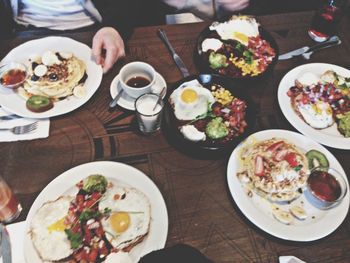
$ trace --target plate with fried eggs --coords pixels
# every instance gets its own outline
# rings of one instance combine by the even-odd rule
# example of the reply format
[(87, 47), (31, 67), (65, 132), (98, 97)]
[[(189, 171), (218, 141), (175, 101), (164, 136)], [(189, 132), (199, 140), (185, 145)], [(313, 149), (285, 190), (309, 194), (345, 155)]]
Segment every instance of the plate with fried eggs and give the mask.
[(180, 151), (195, 157), (204, 158), (216, 158), (229, 151), (253, 131), (255, 123), (255, 107), (250, 97), (241, 83), (230, 78), (214, 74), (201, 74), (187, 77), (173, 84), (167, 93), (166, 101), (166, 105), (164, 109), (163, 129), (166, 137), (171, 144)]
[[(100, 236), (99, 247), (99, 258), (98, 262), (104, 262), (110, 256), (116, 256), (128, 257), (131, 262), (137, 262), (143, 256), (155, 250), (163, 248), (167, 239), (168, 221), (167, 208), (161, 193), (152, 180), (142, 172), (135, 168), (122, 163), (105, 161), (82, 164), (67, 171), (57, 177), (45, 187), (34, 202), (28, 214), (26, 222), (26, 234), (24, 242), (24, 253), (26, 262), (63, 262), (72, 257), (78, 256), (76, 251), (85, 247), (75, 248), (73, 242), (77, 240), (66, 235), (67, 228), (73, 230), (77, 223), (70, 223), (72, 209), (79, 208), (77, 201), (82, 193), (81, 184), (94, 175), (102, 175), (106, 180), (106, 190), (98, 200), (98, 213), (103, 216), (95, 220), (90, 219), (85, 222), (87, 228), (95, 235), (86, 237), (86, 231), (84, 227), (83, 247), (88, 240), (97, 240)], [(89, 196), (94, 197), (95, 193), (84, 198), (86, 202), (92, 202), (91, 207), (96, 204)], [(102, 246), (108, 247), (107, 255), (103, 254)], [(87, 216), (81, 213), (78, 220)], [(103, 230), (104, 237), (101, 236), (99, 229)]]
[(279, 51), (277, 43), (269, 32), (265, 30), (253, 16), (241, 15), (234, 15), (229, 19), (223, 22), (215, 21), (200, 33), (197, 40), (197, 45), (195, 53), (195, 60), (196, 64), (201, 71), (210, 72), (238, 79), (249, 79), (263, 76), (273, 68), (277, 61)]
[[(350, 78), (350, 70), (336, 65), (324, 63), (311, 63), (299, 66), (289, 71), (282, 79), (278, 88), (278, 101), (282, 112), (286, 118), (298, 131), (324, 145), (340, 149), (350, 150), (350, 138), (343, 135), (339, 130), (339, 125), (337, 117), (340, 110), (338, 106), (343, 102), (344, 112), (348, 111), (347, 101), (349, 101), (349, 87), (345, 87), (345, 83), (337, 83), (345, 88), (332, 88), (337, 93), (342, 94), (342, 98), (337, 99), (325, 89), (328, 83), (334, 81), (329, 79), (327, 72), (331, 72), (331, 78), (335, 73), (346, 78)], [(299, 88), (306, 96), (307, 101), (299, 103), (293, 101), (294, 95), (290, 96), (287, 94), (290, 92), (299, 92)], [(332, 84), (331, 86), (337, 87)]]

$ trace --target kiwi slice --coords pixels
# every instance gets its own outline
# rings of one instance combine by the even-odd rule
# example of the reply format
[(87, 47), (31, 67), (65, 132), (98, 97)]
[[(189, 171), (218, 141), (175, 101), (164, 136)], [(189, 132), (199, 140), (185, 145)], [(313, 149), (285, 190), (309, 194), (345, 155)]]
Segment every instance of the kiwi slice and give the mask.
[(36, 112), (43, 112), (48, 110), (52, 108), (53, 106), (53, 104), (51, 100), (47, 97), (39, 95), (33, 95), (28, 99), (26, 103), (26, 107), (31, 111)]
[(316, 167), (320, 167), (326, 169), (330, 168), (329, 167), (329, 163), (325, 155), (317, 150), (311, 150), (306, 153), (307, 160), (308, 158), (309, 169), (311, 170), (315, 168)]

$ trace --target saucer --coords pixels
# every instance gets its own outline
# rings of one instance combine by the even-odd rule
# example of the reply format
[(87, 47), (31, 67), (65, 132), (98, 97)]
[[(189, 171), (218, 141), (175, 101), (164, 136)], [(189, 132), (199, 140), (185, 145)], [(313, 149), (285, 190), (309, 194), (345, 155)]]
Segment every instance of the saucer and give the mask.
[[(135, 106), (134, 103), (136, 99), (131, 97), (125, 92), (124, 91), (122, 95), (119, 99), (117, 103), (119, 106), (125, 109), (133, 111), (135, 110)], [(158, 94), (159, 94), (164, 86), (167, 90), (167, 84), (164, 78), (157, 72), (156, 73), (156, 79), (155, 83), (152, 87), (152, 92)], [(113, 99), (114, 98), (119, 94), (122, 89), (122, 88), (119, 81), (119, 73), (113, 80), (110, 86), (110, 93)], [(166, 94), (166, 91), (163, 97), (164, 98)]]

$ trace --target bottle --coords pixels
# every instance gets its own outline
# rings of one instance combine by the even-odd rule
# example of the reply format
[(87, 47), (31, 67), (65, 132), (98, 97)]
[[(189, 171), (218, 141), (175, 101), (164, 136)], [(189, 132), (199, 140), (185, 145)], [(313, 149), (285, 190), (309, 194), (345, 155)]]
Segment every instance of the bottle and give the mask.
[(326, 40), (331, 36), (337, 33), (337, 26), (344, 14), (346, 8), (347, 0), (323, 0), (320, 7), (316, 12), (313, 18), (310, 29), (308, 31), (309, 36), (314, 40), (318, 42), (322, 42)]

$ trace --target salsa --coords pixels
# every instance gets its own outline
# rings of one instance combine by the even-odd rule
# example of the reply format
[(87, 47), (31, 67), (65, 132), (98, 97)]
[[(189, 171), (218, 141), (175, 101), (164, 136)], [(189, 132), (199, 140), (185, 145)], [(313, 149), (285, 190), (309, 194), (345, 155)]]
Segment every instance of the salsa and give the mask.
[(13, 85), (23, 82), (26, 77), (26, 73), (24, 70), (18, 69), (12, 69), (3, 74), (2, 77), (0, 79), (0, 83), (7, 86), (9, 85)]
[(325, 171), (318, 170), (313, 172), (309, 175), (308, 181), (309, 185), (314, 194), (320, 199), (325, 201), (332, 202), (336, 201), (340, 196), (341, 194), (341, 188), (339, 183), (334, 176), (329, 173)]

